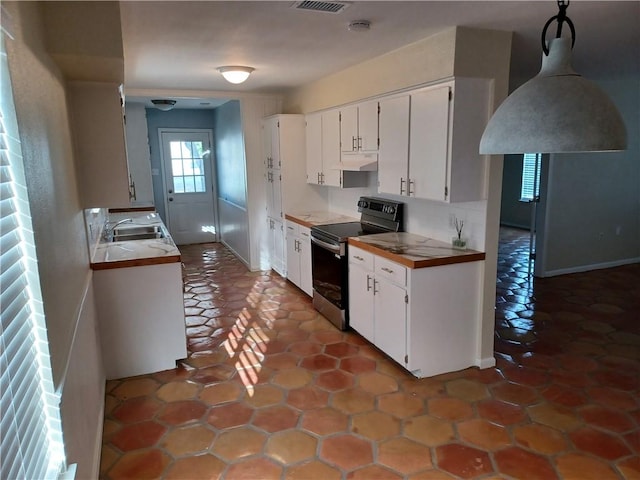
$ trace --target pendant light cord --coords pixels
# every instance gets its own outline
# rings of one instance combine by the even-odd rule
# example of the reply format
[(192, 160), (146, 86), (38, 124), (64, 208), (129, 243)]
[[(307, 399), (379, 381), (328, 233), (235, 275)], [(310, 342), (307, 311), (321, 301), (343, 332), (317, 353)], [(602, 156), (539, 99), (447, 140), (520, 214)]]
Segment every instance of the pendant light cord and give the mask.
[(549, 55), (549, 50), (546, 41), (546, 36), (547, 30), (553, 21), (557, 20), (558, 24), (556, 34), (556, 38), (561, 38), (563, 23), (567, 23), (571, 31), (572, 45), (572, 49), (575, 44), (575, 39), (576, 35), (573, 23), (566, 14), (566, 11), (570, 3), (570, 0), (558, 0), (557, 2), (559, 10), (559, 13), (548, 20), (544, 26), (541, 37), (542, 48), (545, 55)]

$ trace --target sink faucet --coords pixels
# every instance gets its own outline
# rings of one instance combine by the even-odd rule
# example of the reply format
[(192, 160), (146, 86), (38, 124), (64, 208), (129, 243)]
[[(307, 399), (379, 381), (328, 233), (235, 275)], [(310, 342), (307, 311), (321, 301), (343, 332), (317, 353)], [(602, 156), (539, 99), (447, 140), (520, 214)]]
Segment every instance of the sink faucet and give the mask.
[(109, 226), (109, 222), (105, 222), (104, 233), (104, 237), (107, 241), (111, 241), (113, 238), (114, 232), (119, 225), (126, 223), (132, 223), (134, 219), (130, 218), (126, 218), (117, 222), (111, 226)]

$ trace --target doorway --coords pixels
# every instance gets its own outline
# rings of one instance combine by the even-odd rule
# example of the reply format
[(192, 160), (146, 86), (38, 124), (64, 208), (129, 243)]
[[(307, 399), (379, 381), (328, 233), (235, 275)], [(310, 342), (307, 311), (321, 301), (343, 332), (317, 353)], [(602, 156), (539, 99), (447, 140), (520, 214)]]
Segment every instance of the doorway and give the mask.
[(217, 198), (215, 173), (212, 156), (213, 134), (211, 130), (203, 129), (159, 129), (161, 159), (163, 175), (164, 201), (167, 226), (175, 243), (180, 245), (218, 241), (217, 212), (215, 200)]

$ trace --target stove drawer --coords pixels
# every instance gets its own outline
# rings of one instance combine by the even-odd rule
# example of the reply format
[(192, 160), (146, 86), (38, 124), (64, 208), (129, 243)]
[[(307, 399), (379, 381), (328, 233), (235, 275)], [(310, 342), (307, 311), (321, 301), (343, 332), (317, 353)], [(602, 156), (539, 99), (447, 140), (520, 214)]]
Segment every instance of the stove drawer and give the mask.
[(348, 248), (349, 263), (352, 264), (358, 265), (367, 270), (373, 271), (374, 267), (374, 255), (371, 253), (356, 247), (350, 245)]
[(376, 257), (375, 262), (375, 275), (380, 278), (385, 278), (394, 283), (402, 287), (406, 286), (406, 277), (407, 279), (406, 267), (381, 257)]

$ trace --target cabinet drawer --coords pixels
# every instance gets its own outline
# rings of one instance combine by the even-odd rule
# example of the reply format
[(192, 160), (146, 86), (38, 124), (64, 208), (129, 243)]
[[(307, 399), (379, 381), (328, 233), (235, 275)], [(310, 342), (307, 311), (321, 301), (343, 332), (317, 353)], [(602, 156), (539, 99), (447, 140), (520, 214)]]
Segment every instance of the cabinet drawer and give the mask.
[(286, 224), (286, 236), (289, 237), (293, 236), (295, 237), (299, 235), (299, 233), (300, 225), (287, 219)]
[(398, 285), (402, 286), (406, 286), (406, 267), (399, 264), (380, 257), (375, 257), (375, 273), (377, 277), (385, 278)]
[(357, 247), (349, 246), (348, 251), (349, 263), (359, 265), (364, 268), (368, 270), (373, 270), (374, 260), (374, 255)]
[(300, 236), (302, 241), (309, 241), (310, 243), (310, 228), (300, 225), (299, 226), (299, 234)]

